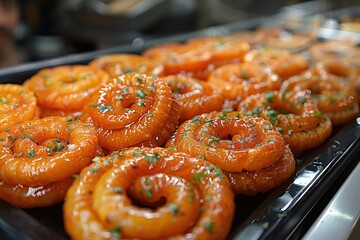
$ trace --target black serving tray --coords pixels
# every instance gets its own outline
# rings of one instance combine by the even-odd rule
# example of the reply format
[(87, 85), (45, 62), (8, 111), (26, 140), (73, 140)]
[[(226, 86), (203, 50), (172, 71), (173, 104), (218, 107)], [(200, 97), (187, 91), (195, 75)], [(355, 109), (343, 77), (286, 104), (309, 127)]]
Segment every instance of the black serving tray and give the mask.
[[(320, 147), (303, 153), (298, 156), (296, 173), (286, 182), (277, 188), (265, 194), (259, 194), (253, 197), (237, 196), (234, 221), (228, 239), (295, 239), (300, 236), (299, 233), (314, 211), (314, 207), (322, 206), (329, 201), (329, 192), (333, 193), (344, 180), (354, 164), (358, 162), (357, 156), (360, 152), (360, 117), (345, 125), (335, 129), (331, 137)], [(109, 49), (79, 54), (75, 54), (43, 61), (28, 63), (0, 70), (0, 83), (21, 83), (36, 72), (43, 68), (69, 64), (84, 64), (101, 55), (113, 53), (140, 53), (145, 49), (156, 44), (175, 41), (180, 42), (194, 37), (214, 35), (222, 35), (244, 30), (251, 30), (263, 25), (281, 25), (279, 16), (272, 16), (210, 28), (199, 31), (147, 42), (140, 46), (132, 45), (125, 45)], [(62, 203), (51, 207), (30, 209), (22, 209), (14, 207), (0, 199), (0, 239), (65, 239), (69, 238), (64, 229), (62, 219)]]

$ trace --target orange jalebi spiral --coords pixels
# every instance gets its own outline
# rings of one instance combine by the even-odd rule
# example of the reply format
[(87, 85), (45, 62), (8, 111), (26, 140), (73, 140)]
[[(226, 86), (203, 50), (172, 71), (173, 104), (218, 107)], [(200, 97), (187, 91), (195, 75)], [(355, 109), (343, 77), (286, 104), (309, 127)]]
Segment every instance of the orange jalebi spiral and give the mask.
[(206, 47), (207, 51), (211, 53), (211, 57), (210, 64), (211, 64), (217, 67), (223, 65), (243, 61), (244, 56), (250, 49), (249, 44), (236, 35), (227, 35), (225, 36), (217, 36), (194, 38), (187, 41), (187, 43), (195, 48), (201, 47), (202, 48)]
[(29, 186), (45, 185), (55, 181), (59, 181), (67, 179), (87, 165), (95, 155), (97, 148), (97, 141), (95, 129), (79, 120), (62, 117), (50, 117), (41, 119), (29, 121), (22, 124), (15, 125), (7, 130), (0, 133), (1, 144), (0, 155), (0, 179), (10, 184), (23, 184)]
[(311, 94), (307, 91), (294, 92), (288, 91), (270, 91), (264, 93), (252, 95), (248, 97), (239, 104), (238, 109), (241, 112), (246, 115), (260, 116), (268, 120), (278, 129), (293, 152), (298, 153), (307, 149), (316, 147), (320, 145), (331, 135), (332, 127), (330, 119), (319, 110), (316, 105), (311, 99)]
[[(68, 186), (69, 178), (91, 162), (92, 158), (98, 154), (96, 132), (94, 128), (88, 124), (84, 124), (80, 120), (62, 117), (48, 117), (41, 119), (33, 120), (16, 125), (0, 133), (0, 179), (2, 182), (0, 189), (0, 197), (7, 199), (9, 189), (13, 188), (15, 194), (25, 194), (27, 192), (15, 190), (19, 188), (28, 188), (34, 190), (38, 188), (43, 188), (43, 195), (39, 194), (45, 203), (39, 199), (38, 203), (33, 203), (37, 206), (44, 206), (49, 200), (46, 195), (47, 189), (58, 189), (62, 186)], [(31, 205), (27, 205), (28, 198), (24, 196), (22, 204), (18, 201), (12, 204), (30, 207), (35, 207)], [(14, 196), (10, 198), (19, 200), (20, 196)], [(51, 197), (49, 198), (55, 200), (56, 198)]]
[[(246, 116), (240, 114), (240, 112), (226, 112), (216, 113), (217, 112), (198, 116), (181, 124), (176, 133), (168, 141), (166, 145), (179, 151), (187, 153), (194, 157), (200, 157), (216, 165), (230, 176), (232, 187), (236, 194), (254, 195), (259, 192), (265, 192), (277, 186), (282, 183), (291, 176), (295, 169), (295, 163), (294, 156), (286, 145), (284, 140), (281, 135), (270, 122), (260, 117)], [(243, 184), (237, 179), (246, 178)], [(275, 171), (283, 174), (280, 176), (276, 176)], [(265, 176), (269, 178), (264, 180)]]
[(318, 108), (329, 116), (333, 125), (340, 125), (345, 123), (354, 118), (359, 113), (359, 108), (356, 99), (356, 93), (352, 86), (346, 85), (344, 81), (340, 81), (336, 76), (328, 74), (321, 69), (315, 67), (302, 74), (291, 78), (283, 82), (281, 88), (283, 91), (287, 90), (291, 90), (295, 92), (307, 89), (311, 91), (312, 98), (317, 104)]
[(343, 61), (336, 60), (328, 60), (325, 62), (317, 62), (316, 65), (317, 71), (320, 71), (322, 76), (325, 78), (336, 78), (338, 82), (343, 82), (346, 89), (349, 85), (353, 88), (354, 92), (356, 95), (357, 102), (360, 103), (360, 76), (359, 71), (355, 67), (348, 63)]
[(210, 63), (211, 57), (211, 52), (206, 51), (206, 47), (197, 47), (195, 48), (189, 44), (173, 43), (167, 43), (154, 46), (149, 48), (143, 52), (143, 56), (150, 58), (163, 64), (165, 69), (165, 74), (167, 75), (183, 73), (189, 73), (199, 71), (205, 71)]
[(315, 62), (320, 61), (324, 62), (331, 61), (337, 61), (346, 62), (360, 69), (360, 48), (356, 44), (356, 42), (350, 41), (342, 41), (332, 40), (330, 41), (320, 42), (313, 45), (308, 49), (311, 59)]
[(124, 74), (130, 73), (134, 73), (145, 74), (155, 76), (159, 76), (163, 75), (164, 68), (161, 64), (142, 56), (137, 55), (133, 54), (109, 54), (107, 55), (101, 56), (91, 61), (89, 64), (91, 66), (99, 67), (108, 73), (112, 78), (116, 78)]
[(80, 110), (85, 102), (100, 84), (109, 81), (109, 75), (101, 69), (94, 67), (83, 65), (69, 65), (65, 66), (61, 66), (43, 69), (24, 82), (24, 86), (34, 92), (37, 97), (37, 102), (41, 107), (66, 111)]
[(183, 151), (191, 155), (196, 157), (200, 156), (221, 168), (222, 170), (234, 172), (251, 171), (267, 167), (275, 163), (283, 155), (285, 143), (281, 135), (270, 122), (262, 118), (250, 116), (244, 116), (237, 112), (216, 112), (197, 116), (190, 120), (186, 121), (180, 125), (173, 139), (178, 151)]
[(262, 66), (256, 63), (240, 63), (238, 64), (230, 64), (222, 66), (214, 70), (209, 76), (208, 81), (215, 84), (218, 88), (222, 89), (223, 93), (226, 98), (230, 100), (234, 100), (240, 97), (243, 99), (250, 95), (257, 93), (264, 92), (270, 90), (279, 90), (281, 83), (281, 79), (268, 68)]
[[(109, 150), (117, 150), (132, 146), (145, 144), (147, 146), (149, 141), (158, 146), (164, 144), (166, 140), (159, 136), (169, 136), (176, 128), (179, 116), (178, 109), (178, 105), (174, 98), (170, 88), (165, 82), (157, 78), (142, 74), (129, 74), (121, 76), (110, 83), (104, 85), (94, 93), (85, 105), (83, 110), (84, 115), (81, 119), (86, 119), (95, 125), (97, 132), (100, 146)], [(169, 129), (169, 133), (162, 133), (163, 128)]]
[(11, 126), (16, 125), (14, 124), (19, 123), (36, 118), (37, 112), (37, 102), (34, 93), (20, 85), (12, 84), (0, 84), (0, 131), (5, 130)]
[(229, 181), (220, 169), (206, 161), (190, 157), (184, 153), (179, 153), (161, 148), (131, 148), (122, 152), (116, 152), (107, 157), (96, 159), (96, 162), (83, 169), (78, 178), (67, 193), (64, 206), (64, 221), (66, 230), (72, 239), (110, 239), (114, 238), (135, 239), (163, 239), (167, 238), (202, 239), (225, 239), (231, 226), (234, 212), (234, 196)]
[(290, 52), (297, 52), (302, 51), (309, 47), (316, 38), (315, 36), (314, 36), (310, 33), (305, 33), (307, 32), (301, 33), (295, 33), (291, 34), (287, 33), (275, 37), (271, 37), (267, 39), (266, 40), (265, 46), (269, 48), (286, 50)]
[(283, 50), (274, 48), (263, 48), (257, 49), (251, 51), (245, 55), (244, 60), (246, 62), (257, 62), (260, 64), (264, 64), (270, 66), (274, 72), (284, 80), (288, 79), (290, 77), (295, 76), (299, 74), (308, 69), (308, 63), (302, 55), (298, 54), (291, 54), (287, 50)]
[(192, 78), (180, 75), (170, 75), (162, 78), (171, 88), (174, 95), (180, 106), (180, 117), (179, 121), (182, 122), (202, 113), (208, 113), (214, 111), (220, 111), (224, 100), (221, 90), (217, 88), (214, 84), (208, 82), (202, 81)]

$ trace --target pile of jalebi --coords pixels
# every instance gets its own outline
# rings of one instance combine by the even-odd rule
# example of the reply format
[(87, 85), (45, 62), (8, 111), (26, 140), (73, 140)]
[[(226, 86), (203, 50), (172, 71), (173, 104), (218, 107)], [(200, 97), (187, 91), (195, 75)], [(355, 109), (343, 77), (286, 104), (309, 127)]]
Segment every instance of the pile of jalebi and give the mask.
[(148, 48), (141, 54), (116, 54), (100, 56), (85, 65), (68, 65), (42, 69), (21, 84), (0, 84), (0, 198), (22, 208), (45, 207), (64, 201), (64, 222), (67, 233), (74, 239), (147, 238), (225, 239), (231, 227), (235, 207), (234, 194), (251, 196), (268, 191), (291, 179), (296, 169), (294, 156), (323, 144), (330, 137), (334, 126), (340, 126), (356, 118), (359, 112), (359, 69), (347, 62), (332, 61), (318, 62), (320, 49), (311, 48), (312, 61), (308, 61), (303, 55), (290, 53), (296, 49), (303, 49), (315, 39), (301, 34), (302, 42), (280, 49), (270, 47), (281, 41), (281, 28), (265, 28), (250, 32), (191, 39), (182, 43), (167, 43)]

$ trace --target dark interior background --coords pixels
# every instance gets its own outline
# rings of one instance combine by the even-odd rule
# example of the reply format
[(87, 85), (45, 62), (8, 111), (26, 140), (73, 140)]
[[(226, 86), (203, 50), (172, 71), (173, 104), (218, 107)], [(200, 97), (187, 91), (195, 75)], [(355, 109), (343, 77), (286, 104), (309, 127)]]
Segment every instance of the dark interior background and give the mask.
[[(299, 0), (264, 0), (260, 1), (246, 0), (51, 0), (19, 0), (21, 11), (21, 22), (18, 33), (17, 41), (25, 62), (40, 60), (73, 53), (83, 52), (107, 48), (124, 44), (141, 44), (145, 41), (171, 35), (179, 34), (218, 25), (245, 20), (262, 16), (277, 14), (286, 6), (313, 1)], [(358, 4), (359, 0), (316, 0), (322, 3), (323, 11)], [(141, 10), (134, 13), (123, 5), (132, 4), (142, 6)], [(123, 10), (119, 10), (119, 5), (123, 6)]]

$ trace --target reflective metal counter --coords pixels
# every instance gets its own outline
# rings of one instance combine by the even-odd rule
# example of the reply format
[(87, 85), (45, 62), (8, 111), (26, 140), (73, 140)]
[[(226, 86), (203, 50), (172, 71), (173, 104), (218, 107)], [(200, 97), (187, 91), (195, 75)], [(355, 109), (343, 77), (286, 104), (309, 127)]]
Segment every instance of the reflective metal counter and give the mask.
[(359, 162), (352, 172), (321, 214), (307, 232), (303, 238), (303, 240), (323, 239), (352, 239), (350, 240), (360, 239), (360, 227), (359, 223), (360, 211), (360, 164)]

